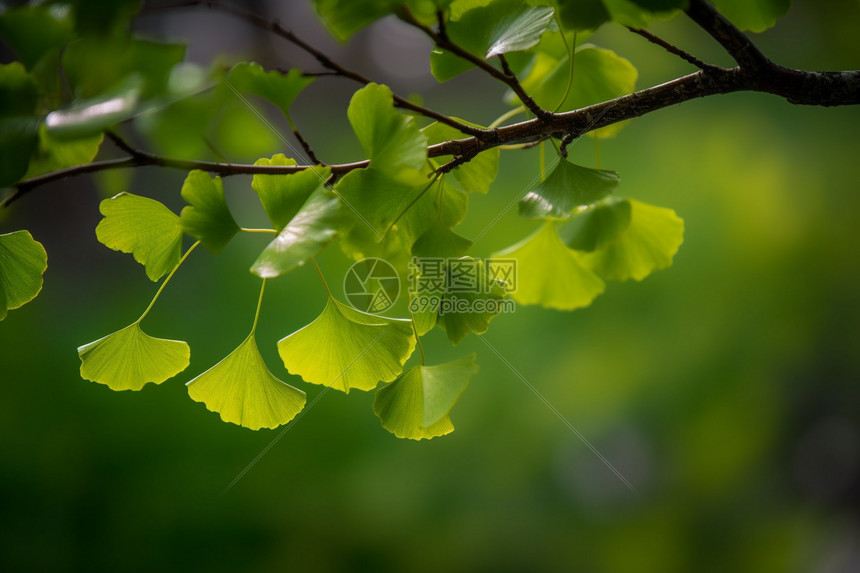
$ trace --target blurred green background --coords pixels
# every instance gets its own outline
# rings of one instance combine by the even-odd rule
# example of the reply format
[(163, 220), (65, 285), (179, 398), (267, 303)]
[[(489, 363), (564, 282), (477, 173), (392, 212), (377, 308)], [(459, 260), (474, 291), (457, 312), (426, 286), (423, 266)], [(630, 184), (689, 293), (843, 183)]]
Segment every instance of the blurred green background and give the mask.
[[(178, 211), (182, 173), (150, 168), (107, 180), (82, 177), (46, 187), (0, 213), (0, 233), (27, 227), (49, 252), (49, 266), (41, 296), (0, 323), (0, 567), (3, 571), (194, 570), (223, 571), (656, 571), (846, 572), (860, 570), (860, 175), (860, 108), (801, 108), (763, 94), (735, 94), (691, 102), (632, 121), (616, 139), (601, 141), (601, 166), (621, 173), (621, 194), (673, 209), (686, 221), (685, 242), (671, 267), (637, 283), (614, 283), (588, 308), (567, 314), (528, 306), (495, 319), (485, 339), (642, 493), (634, 495), (485, 344), (472, 334), (455, 349), (438, 329), (424, 339), (432, 364), (476, 351), (481, 369), (453, 412), (454, 434), (427, 442), (401, 441), (384, 431), (371, 411), (372, 394), (327, 392), (288, 430), (252, 432), (226, 423), (188, 398), (183, 384), (234, 349), (250, 329), (259, 283), (246, 270), (267, 239), (239, 236), (219, 257), (197, 252), (177, 274), (144, 325), (152, 335), (188, 340), (193, 350), (189, 371), (161, 385), (121, 394), (79, 378), (76, 347), (120, 328), (138, 317), (156, 288), (130, 256), (107, 250), (95, 238), (99, 199), (116, 187), (160, 199)], [(254, 3), (248, 7), (276, 17), (351, 65), (405, 93), (417, 91), (433, 108), (485, 124), (505, 111), (501, 89), (474, 72), (439, 87), (426, 75), (428, 44), (391, 19), (375, 24), (344, 49), (328, 39), (304, 3)], [(765, 51), (781, 64), (812, 69), (860, 68), (856, 31), (860, 2), (797, 2), (777, 28), (756, 37)], [(141, 33), (191, 41), (189, 59), (204, 63), (221, 52), (275, 67), (309, 63), (293, 49), (225, 17), (196, 10), (142, 17), (136, 25)], [(305, 268), (269, 284), (257, 337), (270, 367), (278, 376), (308, 392), (310, 404), (322, 390), (284, 372), (274, 342), (315, 318), (326, 297), (312, 269)], [(361, 150), (346, 123), (345, 105), (356, 85), (321, 78), (297, 103), (296, 120), (325, 162), (356, 160)], [(488, 196), (474, 196), (460, 233), (473, 238), (538, 175), (536, 150), (504, 152), (499, 176)], [(634, 62), (643, 88), (692, 71), (686, 64), (619, 27), (607, 27), (592, 39)], [(714, 63), (730, 63), (712, 41), (681, 17), (653, 31)], [(529, 234), (537, 224), (518, 218), (514, 207), (474, 246), (474, 256), (485, 256)], [(261, 147), (266, 155), (288, 149), (260, 125), (229, 130), (231, 160)], [(246, 176), (225, 181), (239, 223), (250, 227), (265, 220)], [(349, 263), (333, 245), (319, 261), (336, 290)], [(593, 166), (594, 143), (586, 138), (572, 146), (573, 160)], [(268, 451), (225, 493), (225, 489), (267, 447)]]

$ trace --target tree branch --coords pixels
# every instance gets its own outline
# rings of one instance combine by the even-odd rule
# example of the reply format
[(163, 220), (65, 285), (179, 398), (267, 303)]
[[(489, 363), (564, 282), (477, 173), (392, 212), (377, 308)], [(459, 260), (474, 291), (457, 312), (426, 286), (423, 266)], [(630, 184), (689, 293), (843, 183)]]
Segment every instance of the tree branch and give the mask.
[(697, 58), (691, 54), (679, 48), (644, 29), (627, 26), (627, 29), (631, 32), (641, 36), (651, 42), (661, 47), (670, 53), (677, 56), (698, 68), (702, 70), (723, 70), (724, 68), (707, 63)]
[[(371, 79), (359, 73), (344, 67), (330, 58), (324, 53), (306, 42), (284, 27), (277, 20), (270, 20), (255, 13), (246, 10), (222, 3), (217, 0), (187, 0), (173, 3), (153, 6), (145, 5), (140, 13), (148, 13), (183, 8), (204, 6), (210, 9), (218, 10), (266, 30), (298, 47), (316, 59), (325, 68), (333, 73), (327, 75), (337, 75), (357, 82), (363, 85), (372, 83)], [(405, 109), (415, 112), (456, 129), (462, 133), (477, 137), (486, 137), (491, 134), (490, 130), (474, 127), (451, 118), (444, 114), (414, 103), (396, 94), (392, 94), (396, 106)]]
[(758, 48), (749, 38), (705, 0), (690, 0), (686, 12), (689, 17), (704, 30), (710, 34), (733, 58), (740, 67), (753, 71), (775, 66)]

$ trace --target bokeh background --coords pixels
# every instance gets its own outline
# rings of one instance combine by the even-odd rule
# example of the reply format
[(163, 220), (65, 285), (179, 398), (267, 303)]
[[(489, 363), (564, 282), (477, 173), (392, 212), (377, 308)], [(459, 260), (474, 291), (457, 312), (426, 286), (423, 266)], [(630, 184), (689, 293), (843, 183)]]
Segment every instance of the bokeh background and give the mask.
[[(161, 385), (122, 393), (79, 379), (76, 347), (131, 323), (157, 288), (129, 256), (107, 250), (95, 239), (99, 199), (120, 189), (158, 198), (178, 211), (182, 172), (151, 168), (101, 178), (81, 177), (45, 187), (0, 213), (0, 233), (27, 227), (49, 252), (43, 294), (0, 322), (0, 568), (5, 571), (192, 570), (225, 571), (659, 571), (844, 572), (860, 570), (860, 146), (860, 108), (800, 108), (764, 94), (735, 94), (686, 103), (634, 120), (615, 139), (601, 141), (601, 166), (621, 173), (621, 194), (675, 209), (686, 222), (685, 242), (671, 267), (637, 283), (612, 283), (590, 307), (567, 314), (528, 306), (495, 319), (485, 339), (641, 492), (633, 494), (502, 360), (473, 334), (453, 349), (439, 330), (424, 338), (431, 363), (477, 352), (481, 370), (452, 413), (455, 433), (429, 442), (401, 441), (384, 431), (371, 411), (372, 394), (327, 392), (289, 431), (251, 431), (227, 424), (188, 397), (183, 384), (234, 349), (250, 328), (259, 284), (246, 270), (267, 239), (239, 236), (218, 258), (201, 251), (187, 261), (145, 322), (148, 333), (190, 341), (193, 356), (189, 371)], [(428, 73), (428, 42), (393, 19), (382, 20), (341, 47), (328, 37), (305, 2), (248, 2), (249, 9), (273, 16), (342, 61), (404, 94), (417, 93), (433, 108), (486, 125), (505, 110), (501, 89), (475, 71), (439, 87)], [(755, 37), (765, 51), (781, 64), (812, 69), (860, 68), (859, 2), (798, 0), (776, 28)], [(190, 42), (189, 61), (253, 59), (268, 67), (314, 64), (278, 39), (203, 8), (141, 16), (134, 25), (141, 34)], [(326, 297), (312, 269), (305, 268), (269, 284), (257, 337), (272, 371), (315, 398), (322, 390), (285, 373), (274, 342), (316, 317)], [(355, 84), (323, 77), (298, 100), (294, 118), (324, 160), (337, 163), (362, 157), (344, 113)], [(491, 194), (473, 197), (460, 233), (474, 237), (538, 175), (536, 150), (506, 152)], [(591, 38), (637, 65), (642, 88), (692, 71), (686, 64), (619, 27), (609, 26)], [(238, 161), (290, 150), (248, 114), (225, 124), (215, 139), (220, 152)], [(715, 44), (682, 17), (653, 25), (654, 32), (712, 62), (730, 64)], [(482, 257), (521, 239), (536, 226), (511, 210), (473, 248)], [(227, 180), (228, 199), (242, 225), (252, 226), (265, 220), (246, 176)], [(319, 260), (337, 290), (348, 263), (335, 244)], [(573, 160), (593, 166), (594, 144), (586, 138), (572, 147)], [(232, 487), (224, 491), (266, 447), (266, 452)], [(271, 109), (256, 102), (287, 133)]]

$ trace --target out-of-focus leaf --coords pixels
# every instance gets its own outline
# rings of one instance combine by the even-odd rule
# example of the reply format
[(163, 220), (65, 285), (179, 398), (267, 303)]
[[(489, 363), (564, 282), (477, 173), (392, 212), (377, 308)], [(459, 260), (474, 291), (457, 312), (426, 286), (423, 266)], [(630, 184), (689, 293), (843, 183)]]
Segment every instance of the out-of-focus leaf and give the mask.
[(404, 0), (312, 0), (315, 10), (325, 23), (332, 35), (343, 43), (356, 32), (378, 19), (390, 13), (398, 5)]
[(594, 30), (612, 18), (602, 0), (556, 0), (558, 7), (558, 14), (565, 29), (572, 30)]
[(26, 178), (68, 167), (90, 163), (96, 156), (104, 137), (102, 132), (90, 137), (67, 141), (56, 139), (48, 133), (44, 124), (39, 126), (39, 138), (38, 147), (30, 160)]
[(761, 32), (773, 26), (777, 20), (786, 14), (790, 5), (790, 0), (713, 0), (713, 4), (718, 11), (732, 22), (738, 28), (755, 32)]
[(68, 107), (49, 113), (45, 119), (45, 124), (47, 131), (53, 138), (66, 140), (90, 137), (102, 132), (107, 128), (119, 122), (132, 116), (137, 110), (140, 99), (142, 79), (138, 76), (132, 75), (117, 89), (96, 97), (77, 101)]
[(180, 215), (183, 232), (199, 240), (209, 251), (218, 254), (240, 229), (233, 217), (226, 203), (221, 177), (217, 176), (213, 178), (206, 172), (198, 170), (192, 170), (187, 176), (181, 190), (181, 196), (189, 205), (184, 207)]
[(64, 46), (74, 38), (74, 31), (69, 6), (61, 4), (39, 4), (13, 7), (0, 14), (0, 34), (13, 49), (25, 66), (31, 70), (44, 55), (53, 50)]
[(141, 0), (73, 0), (76, 26), (77, 32), (84, 35), (107, 36), (119, 36), (128, 28), (131, 18), (138, 10), (141, 4)]
[(101, 201), (99, 208), (104, 217), (96, 228), (96, 234), (99, 241), (111, 249), (133, 254), (135, 260), (144, 265), (148, 277), (153, 281), (170, 272), (179, 261), (181, 255), (182, 233), (182, 224), (180, 218), (156, 200), (127, 193), (120, 193), (114, 197)]
[(241, 93), (250, 93), (261, 97), (276, 105), (289, 119), (291, 105), (300, 92), (313, 82), (316, 78), (303, 76), (301, 70), (294, 68), (285, 74), (277, 71), (266, 72), (259, 64), (242, 62), (238, 64), (231, 69), (227, 79), (228, 83)]
[(41, 243), (35, 241), (28, 231), (20, 230), (11, 233), (0, 235), (0, 320), (4, 320), (9, 310), (17, 309), (35, 298), (42, 289), (43, 280), (42, 276), (47, 268), (47, 255)]
[(238, 347), (219, 363), (186, 384), (191, 398), (206, 405), (208, 410), (219, 413), (222, 420), (254, 430), (262, 428), (275, 428), (290, 421), (303, 409), (306, 402), (306, 393), (280, 380), (269, 371), (260, 353), (253, 332)]
[(373, 406), (374, 412), (380, 419), (383, 427), (398, 437), (418, 440), (431, 438), (449, 433), (454, 430), (449, 417), (450, 412), (478, 370), (474, 354), (456, 360), (434, 366), (415, 366), (390, 384), (379, 389), (376, 393)]
[(26, 173), (30, 157), (37, 147), (39, 122), (33, 115), (36, 107), (37, 93), (36, 83), (20, 62), (14, 62), (0, 66), (0, 186), (5, 186), (20, 180)]
[(563, 158), (559, 158), (557, 165), (549, 176), (534, 189), (528, 192), (519, 202), (519, 214), (525, 218), (538, 219), (567, 219), (580, 208), (595, 203), (610, 194), (619, 185), (619, 178), (616, 172), (589, 168), (577, 165)]
[(138, 321), (112, 334), (78, 348), (78, 353), (82, 363), (80, 370), (82, 378), (109, 386), (112, 390), (141, 390), (146, 383), (159, 384), (185, 370), (190, 362), (190, 347), (183, 341), (160, 339), (148, 335), (141, 330)]
[(673, 258), (683, 241), (684, 223), (671, 209), (663, 208), (628, 199), (631, 207), (630, 223), (625, 231), (613, 242), (599, 250), (582, 255), (583, 262), (596, 273), (607, 280), (627, 280), (631, 278), (641, 280), (652, 272), (670, 266)]
[(516, 244), (493, 255), (493, 259), (516, 259), (516, 287), (510, 296), (516, 301), (522, 304), (539, 304), (545, 307), (563, 310), (570, 310), (589, 305), (595, 297), (603, 292), (605, 285), (601, 279), (588, 269), (576, 252), (569, 249), (562, 243), (552, 223), (547, 221), (538, 231)]
[(599, 203), (574, 216), (569, 222), (558, 229), (559, 235), (563, 242), (570, 248), (581, 251), (593, 251), (601, 248), (615, 241), (629, 226), (631, 218), (631, 208), (629, 200), (624, 199), (610, 198)]
[(414, 350), (416, 342), (410, 321), (383, 317), (360, 312), (330, 297), (321, 315), (310, 324), (282, 339), (278, 344), (278, 351), (288, 371), (293, 374), (299, 375), (307, 382), (331, 387), (347, 393), (350, 389), (372, 390), (381, 382), (391, 381), (401, 373), (403, 365)]
[(341, 207), (339, 198), (325, 188), (319, 188), (311, 196), (289, 223), (263, 251), (252, 265), (251, 272), (262, 278), (273, 278), (291, 271), (305, 264), (309, 259), (317, 254), (335, 237), (340, 217)]

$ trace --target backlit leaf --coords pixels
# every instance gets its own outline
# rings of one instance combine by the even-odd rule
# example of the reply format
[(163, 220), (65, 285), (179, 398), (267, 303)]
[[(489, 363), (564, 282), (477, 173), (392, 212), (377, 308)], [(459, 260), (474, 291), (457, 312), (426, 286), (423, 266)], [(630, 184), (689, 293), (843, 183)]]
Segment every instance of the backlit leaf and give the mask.
[(269, 371), (259, 351), (254, 334), (250, 334), (242, 344), (216, 365), (187, 383), (188, 392), (191, 398), (206, 405), (208, 410), (219, 413), (222, 420), (255, 430), (262, 428), (275, 428), (290, 421), (303, 409), (306, 402), (306, 393), (281, 381)]
[(673, 258), (683, 241), (684, 223), (671, 209), (663, 208), (628, 199), (631, 207), (630, 223), (626, 230), (614, 242), (599, 250), (581, 255), (583, 262), (596, 273), (607, 280), (626, 280), (630, 278), (641, 280), (653, 271), (671, 266)]
[(588, 306), (594, 298), (603, 292), (606, 284), (580, 260), (580, 255), (569, 249), (563, 244), (551, 222), (547, 222), (538, 231), (516, 244), (493, 255), (493, 259), (516, 259), (516, 287), (510, 296), (516, 301), (522, 304), (538, 304), (545, 307), (566, 310)]
[(84, 138), (66, 141), (54, 138), (48, 133), (44, 124), (39, 127), (39, 141), (37, 149), (31, 158), (27, 173), (26, 178), (68, 167), (85, 164), (91, 162), (97, 154), (104, 137), (102, 133)]
[(253, 94), (261, 97), (276, 105), (286, 116), (290, 118), (290, 108), (295, 98), (316, 78), (303, 76), (301, 70), (293, 68), (287, 74), (277, 71), (266, 72), (259, 64), (243, 62), (238, 64), (231, 69), (227, 79), (228, 83), (240, 92)]
[(568, 247), (581, 251), (593, 251), (601, 248), (615, 241), (629, 226), (631, 218), (631, 208), (629, 200), (624, 199), (610, 198), (590, 207), (584, 211), (575, 215), (569, 222), (558, 229), (559, 236)]
[[(480, 153), (469, 161), (455, 168), (445, 175), (445, 181), (453, 187), (467, 192), (482, 193), (487, 193), (498, 172), (500, 151), (497, 147)], [(427, 144), (432, 145), (446, 141), (463, 138), (463, 134), (455, 128), (436, 122), (424, 128), (422, 132), (427, 138)], [(431, 160), (437, 167), (452, 159), (452, 156), (438, 156)], [(462, 122), (475, 127), (480, 127), (469, 122)]]
[(311, 196), (289, 223), (263, 251), (251, 267), (251, 272), (262, 278), (274, 278), (305, 264), (308, 260), (319, 252), (335, 237), (340, 220), (341, 210), (340, 200), (328, 190), (319, 187)]
[(790, 5), (790, 0), (713, 0), (713, 4), (718, 11), (740, 29), (756, 32), (761, 32), (773, 26), (777, 20), (786, 14)]
[(560, 157), (558, 163), (549, 176), (534, 189), (528, 192), (519, 202), (519, 214), (524, 217), (534, 219), (566, 219), (576, 212), (579, 208), (599, 201), (612, 192), (619, 183), (619, 176), (613, 171), (585, 168)]
[(374, 389), (379, 383), (391, 381), (401, 373), (403, 365), (414, 349), (416, 343), (410, 320), (393, 319), (360, 312), (330, 297), (321, 315), (310, 324), (282, 339), (278, 344), (278, 351), (288, 371), (302, 377), (306, 382), (328, 386), (346, 392), (353, 388), (366, 391)]
[(5, 319), (8, 311), (22, 306), (36, 297), (41, 290), (43, 282), (42, 276), (47, 268), (47, 255), (41, 243), (35, 241), (28, 231), (20, 230), (11, 233), (0, 235), (0, 320)]
[(380, 419), (384, 428), (393, 433), (398, 437), (418, 440), (431, 438), (449, 433), (454, 430), (449, 417), (449, 413), (467, 387), (471, 378), (477, 373), (478, 367), (473, 354), (457, 360), (434, 366), (415, 366), (390, 384), (379, 389), (376, 393), (373, 406), (374, 412)]
[[(331, 173), (329, 167), (316, 166), (294, 174), (284, 175), (254, 175), (251, 186), (259, 197), (264, 209), (274, 228), (279, 231), (290, 222), (314, 191), (321, 189)], [(296, 161), (281, 154), (277, 154), (270, 159), (262, 158), (256, 161), (254, 165), (267, 165), (288, 166), (297, 165)]]
[(133, 254), (135, 260), (144, 265), (147, 275), (152, 281), (156, 281), (175, 267), (181, 256), (182, 228), (181, 219), (156, 200), (127, 193), (120, 193), (114, 197), (101, 201), (99, 208), (104, 217), (96, 228), (96, 234), (99, 241), (111, 249)]
[(197, 239), (210, 251), (218, 254), (230, 240), (240, 229), (229, 210), (225, 200), (222, 181), (220, 176), (212, 177), (204, 171), (194, 170), (189, 173), (184, 182), (181, 191), (181, 196), (190, 204), (182, 209), (181, 216), (181, 224), (184, 232)]
[(490, 321), (501, 312), (506, 289), (505, 284), (491, 277), (482, 261), (468, 257), (464, 257), (453, 261), (449, 261), (445, 270), (445, 287), (436, 322), (446, 333), (450, 341), (456, 345), (470, 333), (484, 334), (488, 329)]
[(159, 384), (185, 370), (190, 362), (190, 349), (187, 342), (155, 338), (144, 333), (139, 326), (138, 321), (119, 331), (78, 348), (78, 353), (82, 363), (80, 370), (82, 378), (109, 386), (112, 390), (139, 390), (147, 383)]
[(376, 20), (391, 12), (397, 5), (403, 3), (403, 0), (313, 0), (313, 4), (316, 11), (323, 20), (334, 37), (343, 42), (359, 30)]

